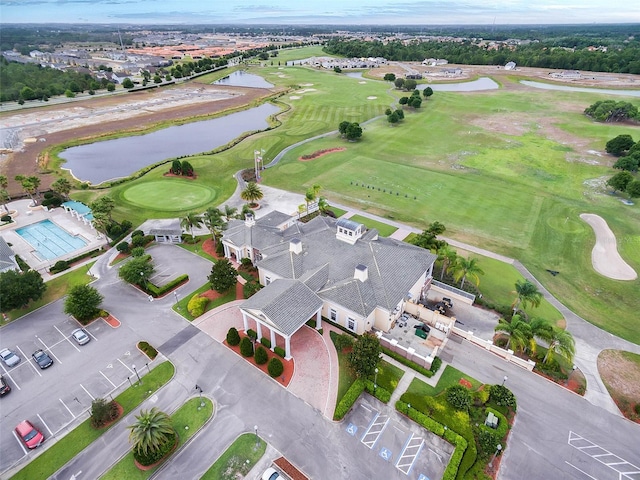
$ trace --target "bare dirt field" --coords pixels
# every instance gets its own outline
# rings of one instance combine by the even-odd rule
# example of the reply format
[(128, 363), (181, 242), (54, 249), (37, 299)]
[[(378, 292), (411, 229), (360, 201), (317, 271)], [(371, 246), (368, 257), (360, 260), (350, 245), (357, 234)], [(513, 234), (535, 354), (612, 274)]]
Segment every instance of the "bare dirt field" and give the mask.
[(640, 382), (637, 381), (640, 376), (640, 356), (617, 350), (603, 350), (599, 355), (597, 361), (598, 371), (609, 392), (623, 414), (630, 419), (640, 423), (640, 415), (633, 410), (635, 405), (640, 403)]
[[(9, 193), (14, 196), (21, 193), (21, 187), (13, 180), (17, 174), (30, 175), (38, 173), (37, 159), (42, 151), (49, 146), (59, 144), (73, 139), (97, 136), (121, 130), (141, 129), (162, 122), (209, 115), (246, 105), (260, 98), (270, 95), (273, 91), (265, 89), (189, 84), (169, 88), (152, 90), (110, 97), (104, 97), (66, 104), (12, 112), (0, 117), (0, 130), (4, 149), (0, 159), (0, 172), (9, 179)], [(56, 177), (51, 174), (38, 174), (42, 180), (41, 189), (47, 189)]]

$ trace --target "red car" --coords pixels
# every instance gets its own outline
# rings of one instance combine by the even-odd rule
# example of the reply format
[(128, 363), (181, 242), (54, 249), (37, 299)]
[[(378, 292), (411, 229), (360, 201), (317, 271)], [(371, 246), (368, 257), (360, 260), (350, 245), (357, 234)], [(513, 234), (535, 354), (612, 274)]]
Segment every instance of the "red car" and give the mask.
[(23, 420), (15, 429), (15, 433), (16, 432), (18, 436), (29, 449), (33, 449), (39, 446), (44, 440), (44, 435), (27, 420)]

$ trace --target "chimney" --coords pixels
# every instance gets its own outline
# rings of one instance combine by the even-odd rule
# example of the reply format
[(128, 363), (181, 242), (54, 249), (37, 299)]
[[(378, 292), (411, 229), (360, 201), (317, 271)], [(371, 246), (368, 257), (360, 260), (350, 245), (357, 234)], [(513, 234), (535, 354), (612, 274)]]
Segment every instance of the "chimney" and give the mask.
[(354, 278), (355, 279), (356, 279), (362, 282), (363, 282), (367, 281), (368, 277), (368, 270), (367, 266), (360, 264), (359, 264), (355, 267)]
[(301, 254), (302, 252), (302, 243), (300, 239), (294, 238), (290, 240), (289, 249), (289, 251), (297, 255)]
[(255, 219), (253, 214), (252, 213), (248, 213), (246, 214), (245, 215), (245, 226), (247, 227), (251, 227), (255, 225)]

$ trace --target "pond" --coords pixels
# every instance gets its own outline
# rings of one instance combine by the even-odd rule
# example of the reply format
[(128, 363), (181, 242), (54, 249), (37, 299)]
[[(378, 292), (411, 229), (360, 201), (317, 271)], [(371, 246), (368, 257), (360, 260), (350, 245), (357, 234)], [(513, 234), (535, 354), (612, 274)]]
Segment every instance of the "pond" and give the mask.
[(143, 135), (126, 137), (69, 148), (58, 155), (67, 162), (62, 167), (71, 171), (74, 177), (95, 184), (119, 178), (126, 177), (147, 166), (170, 158), (207, 152), (224, 145), (246, 132), (266, 129), (268, 125), (268, 117), (279, 112), (279, 108), (272, 104), (267, 103), (260, 106), (218, 118), (169, 127)]
[(632, 96), (640, 97), (640, 90), (628, 90), (606, 89), (570, 86), (550, 84), (540, 82), (525, 80), (521, 80), (520, 83), (531, 87), (543, 89), (581, 92), (588, 93), (597, 93), (613, 95)]
[(348, 72), (344, 74), (348, 77), (354, 78), (358, 78), (358, 79), (362, 78), (363, 73), (362, 71), (359, 71), (355, 72)]
[(240, 70), (232, 73), (217, 81), (213, 82), (213, 84), (256, 88), (271, 88), (275, 86), (268, 82), (262, 77), (258, 75), (252, 74)]
[(431, 87), (433, 91), (448, 92), (460, 92), (481, 91), (498, 89), (499, 85), (493, 80), (487, 77), (483, 77), (476, 80), (468, 82), (451, 83), (443, 84), (419, 84), (416, 89), (423, 90), (427, 87)]

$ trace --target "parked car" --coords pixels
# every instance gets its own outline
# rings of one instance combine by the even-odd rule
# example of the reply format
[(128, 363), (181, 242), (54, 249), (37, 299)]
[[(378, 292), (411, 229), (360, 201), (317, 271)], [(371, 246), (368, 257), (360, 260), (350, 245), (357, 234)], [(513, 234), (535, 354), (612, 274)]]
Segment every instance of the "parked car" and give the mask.
[(71, 336), (79, 345), (83, 345), (89, 342), (91, 339), (90, 337), (84, 329), (80, 328), (78, 328), (72, 332)]
[(41, 348), (32, 354), (33, 359), (34, 359), (41, 369), (45, 369), (51, 366), (53, 362), (52, 358), (45, 352)]
[(280, 478), (283, 478), (274, 468), (270, 467), (262, 474), (261, 480), (276, 480)]
[(0, 375), (0, 396), (4, 396), (12, 390), (6, 381), (3, 376)]
[(39, 446), (44, 440), (44, 435), (35, 427), (27, 420), (25, 420), (16, 426), (15, 431), (18, 436), (22, 441), (29, 449), (33, 449)]
[(0, 350), (0, 357), (5, 364), (9, 367), (13, 367), (19, 363), (20, 363), (21, 359), (19, 356), (9, 349), (5, 348), (5, 349)]

